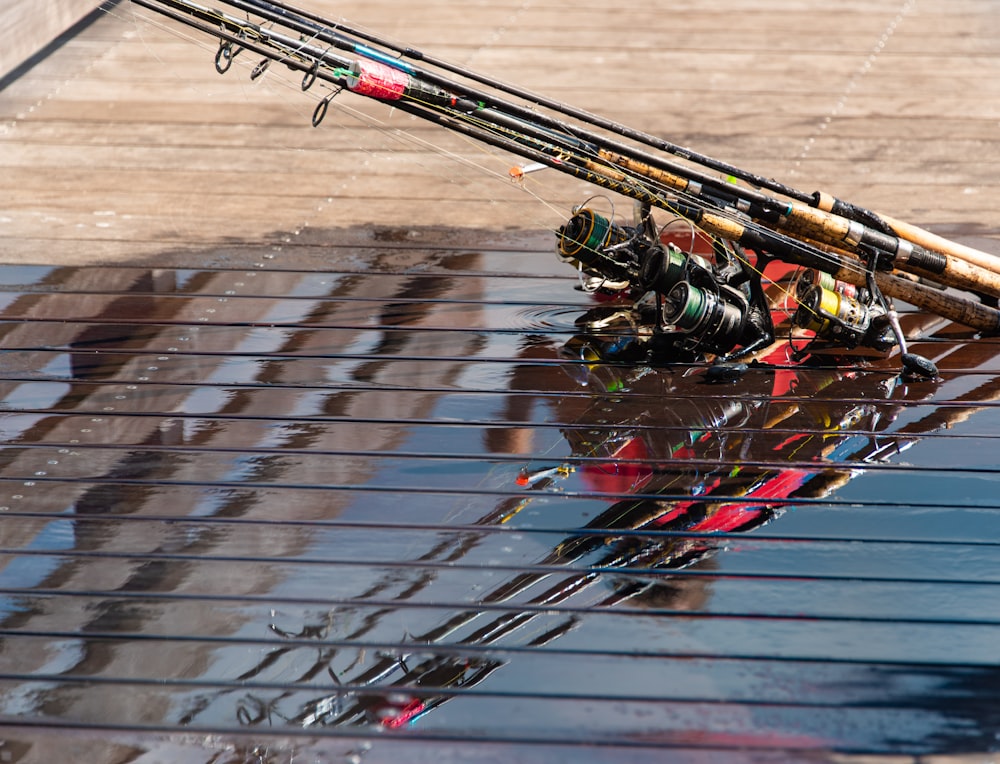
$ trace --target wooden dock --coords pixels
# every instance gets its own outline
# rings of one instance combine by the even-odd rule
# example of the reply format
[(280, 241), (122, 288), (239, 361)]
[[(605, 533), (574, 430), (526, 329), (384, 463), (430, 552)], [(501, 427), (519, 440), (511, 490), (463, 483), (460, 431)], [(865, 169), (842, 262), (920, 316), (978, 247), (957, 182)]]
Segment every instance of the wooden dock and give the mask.
[(0, 29), (4, 30), (3, 45), (0, 49), (0, 82), (17, 77), (55, 49), (65, 39), (74, 35), (101, 4), (100, 0), (52, 0), (43, 7), (28, 0), (6, 0), (0, 7)]
[[(25, 11), (33, 2), (0, 2), (7, 44), (0, 118), (0, 762), (414, 762), (466, 761), (895, 764), (981, 762), (996, 756), (998, 605), (995, 426), (1000, 374), (996, 341), (932, 319), (917, 327), (916, 349), (939, 363), (942, 380), (896, 384), (898, 366), (754, 368), (734, 387), (703, 385), (697, 369), (598, 364), (573, 351), (579, 315), (593, 306), (555, 255), (553, 231), (594, 188), (547, 170), (510, 183), (511, 158), (344, 92), (317, 128), (310, 124), (322, 93), (276, 65), (252, 82), (249, 55), (218, 75), (214, 44), (122, 0), (81, 24), (82, 5), (60, 0), (43, 20)], [(298, 4), (808, 191), (819, 189), (1000, 255), (1000, 14), (990, 0), (629, 0), (614, 4), (575, 0), (299, 0)]]
[[(309, 7), (326, 16), (339, 17), (504, 80), (589, 109), (806, 191), (820, 189), (988, 250), (997, 251), (1000, 101), (1000, 16), (983, 0), (857, 0), (822, 9), (801, 0), (763, 0), (582, 6), (570, 1), (475, 3), (456, 16), (454, 2), (340, 2), (313, 0)], [(345, 96), (317, 130), (309, 124), (319, 94), (297, 92), (297, 81), (276, 70), (251, 84), (248, 58), (222, 77), (213, 68), (214, 49), (125, 1), (0, 92), (0, 256), (4, 261), (78, 263), (179, 255), (208, 244), (248, 241), (277, 246), (300, 242), (305, 232), (373, 225), (551, 232), (570, 206), (591, 193), (579, 182), (535, 175), (522, 191), (507, 180), (510, 160), (364, 100)]]

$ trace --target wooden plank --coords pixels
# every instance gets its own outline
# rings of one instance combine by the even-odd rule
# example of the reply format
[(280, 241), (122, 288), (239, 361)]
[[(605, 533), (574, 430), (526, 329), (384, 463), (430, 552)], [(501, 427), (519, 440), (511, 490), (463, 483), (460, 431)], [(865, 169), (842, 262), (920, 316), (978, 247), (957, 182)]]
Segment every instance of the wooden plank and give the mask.
[[(981, 2), (858, 2), (827, 11), (802, 0), (670, 2), (607, 4), (547, 0), (539, 4), (477, 2), (456, 17), (453, 3), (438, 0), (415, 7), (390, 0), (369, 3), (310, 0), (308, 8), (333, 19), (343, 18), (434, 54), (587, 109), (808, 191), (821, 188), (914, 222), (1000, 228), (998, 213), (991, 208), (997, 151), (998, 23)], [(571, 205), (592, 195), (594, 189), (547, 171), (519, 190), (504, 180), (512, 158), (348, 93), (337, 98), (320, 130), (309, 125), (319, 92), (301, 93), (298, 75), (276, 66), (259, 82), (249, 82), (250, 58), (221, 78), (212, 65), (215, 43), (125, 2), (0, 94), (0, 255), (79, 257), (65, 248), (79, 230), (106, 252), (111, 239), (178, 244), (186, 237), (192, 247), (241, 235), (254, 239), (311, 225), (323, 230), (362, 224), (555, 227)], [(113, 220), (93, 220), (100, 210), (116, 212)], [(53, 227), (44, 221), (56, 216), (67, 222)], [(34, 235), (45, 245), (26, 246)]]
[(0, 47), (0, 80), (101, 5), (100, 0), (46, 0), (43, 8), (36, 0), (7, 0), (0, 4), (0, 28), (3, 32), (3, 43)]

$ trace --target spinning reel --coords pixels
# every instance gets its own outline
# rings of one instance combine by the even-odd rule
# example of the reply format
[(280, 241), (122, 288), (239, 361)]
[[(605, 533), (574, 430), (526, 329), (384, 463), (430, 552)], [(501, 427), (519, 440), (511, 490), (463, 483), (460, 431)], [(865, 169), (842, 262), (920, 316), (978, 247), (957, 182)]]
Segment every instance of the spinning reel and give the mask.
[(847, 348), (866, 347), (882, 353), (897, 345), (901, 352), (901, 361), (905, 372), (911, 376), (928, 379), (936, 377), (938, 372), (936, 365), (925, 357), (910, 353), (895, 310), (878, 289), (873, 271), (867, 273), (867, 288), (861, 288), (836, 280), (828, 274), (814, 270), (807, 270), (800, 279), (797, 291), (799, 307), (793, 318), (793, 324), (816, 334), (813, 342), (828, 341)]
[(560, 256), (580, 270), (584, 290), (626, 296), (638, 302), (650, 295), (655, 296), (656, 306), (654, 332), (668, 339), (672, 350), (715, 354), (721, 360), (735, 360), (771, 343), (774, 338), (773, 324), (761, 283), (760, 271), (751, 266), (747, 255), (738, 245), (713, 242), (714, 261), (683, 251), (675, 245), (662, 243), (646, 208), (639, 208), (634, 226), (621, 226), (587, 207), (577, 207), (571, 219), (558, 231)]
[(795, 295), (800, 305), (793, 317), (793, 325), (814, 333), (818, 339), (834, 342), (847, 348), (866, 347), (879, 351), (887, 350), (896, 344), (886, 306), (875, 300), (868, 290), (835, 280), (831, 275), (811, 269), (804, 272), (799, 280)]
[[(643, 314), (643, 326), (650, 326), (648, 348), (662, 348), (680, 356), (714, 355), (716, 364), (737, 361), (774, 342), (774, 328), (769, 304), (762, 288), (762, 271), (771, 256), (756, 250), (753, 259), (738, 243), (716, 237), (712, 239), (712, 259), (683, 251), (673, 243), (663, 243), (646, 205), (637, 207), (633, 225), (621, 225), (585, 206), (576, 207), (571, 218), (558, 231), (559, 255), (579, 270), (583, 290), (631, 299), (635, 310), (644, 313), (651, 297), (656, 303), (652, 319)], [(929, 379), (938, 373), (932, 362), (909, 352), (895, 311), (882, 295), (875, 280), (876, 259), (866, 269), (866, 288), (839, 281), (821, 270), (809, 269), (799, 278), (796, 297), (799, 304), (791, 323), (816, 335), (810, 343), (824, 342), (849, 349), (864, 347), (883, 353), (898, 344), (906, 372)]]
[(587, 280), (582, 287), (588, 291), (599, 291), (609, 294), (627, 294), (633, 297), (640, 297), (647, 291), (644, 286), (642, 274), (643, 263), (649, 255), (649, 250), (655, 245), (642, 226), (629, 227), (617, 224), (586, 207), (575, 208), (573, 215), (559, 231), (559, 253), (563, 260), (575, 266)]

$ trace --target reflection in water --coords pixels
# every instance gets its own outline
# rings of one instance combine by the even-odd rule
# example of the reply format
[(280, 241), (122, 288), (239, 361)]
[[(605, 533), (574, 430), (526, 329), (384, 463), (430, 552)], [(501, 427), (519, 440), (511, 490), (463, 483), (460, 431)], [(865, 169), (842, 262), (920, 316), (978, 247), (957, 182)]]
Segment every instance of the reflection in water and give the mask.
[[(5, 344), (19, 359), (3, 375), (2, 568), (3, 714), (32, 723), (287, 734), (420, 735), (509, 741), (606, 742), (708, 749), (767, 748), (906, 752), (989, 750), (995, 731), (995, 582), (988, 572), (994, 547), (952, 527), (938, 540), (918, 509), (887, 497), (839, 502), (834, 497), (853, 477), (891, 475), (911, 446), (959, 428), (1000, 394), (988, 347), (940, 337), (928, 343), (945, 372), (942, 383), (906, 385), (882, 367), (756, 365), (733, 384), (707, 384), (701, 368), (644, 364), (609, 320), (602, 336), (564, 334), (566, 306), (551, 308), (552, 279), (519, 279), (508, 286), (535, 309), (495, 310), (507, 287), (488, 277), (489, 254), (429, 254), (420, 274), (378, 270), (346, 274), (47, 269), (3, 311)], [(894, 524), (895, 534), (863, 531), (854, 515)], [(835, 535), (821, 530), (828, 515), (843, 523)]]
[[(360, 650), (343, 669), (343, 649), (324, 656), (329, 677), (339, 686), (335, 692), (303, 702), (300, 694), (285, 692), (266, 700), (248, 694), (236, 712), (245, 724), (282, 722), (297, 725), (401, 727), (479, 684), (507, 662), (481, 648), (499, 645), (540, 650), (577, 626), (578, 613), (551, 618), (556, 609), (596, 586), (604, 589), (581, 609), (628, 605), (669, 616), (704, 609), (710, 583), (703, 575), (671, 576), (672, 572), (694, 566), (702, 573), (715, 569), (710, 558), (720, 545), (717, 534), (750, 530), (770, 521), (789, 500), (822, 496), (849, 477), (835, 466), (844, 461), (856, 466), (881, 455), (886, 445), (878, 443), (876, 421), (888, 423), (890, 409), (855, 402), (857, 397), (874, 396), (883, 401), (893, 392), (894, 380), (880, 374), (867, 381), (853, 373), (834, 370), (805, 374), (767, 370), (755, 376), (755, 387), (741, 389), (741, 398), (701, 397), (692, 381), (644, 368), (595, 366), (588, 390), (614, 390), (614, 398), (601, 394), (562, 398), (554, 410), (572, 455), (562, 465), (522, 471), (517, 480), (535, 492), (550, 491), (576, 471), (582, 490), (619, 499), (536, 561), (531, 572), (513, 575), (480, 597), (473, 608), (451, 615), (439, 625), (374, 656), (366, 667)], [(551, 391), (563, 371), (524, 365), (514, 387)], [(532, 499), (505, 500), (479, 523), (510, 523)], [(329, 638), (329, 625), (314, 624), (293, 635), (271, 626), (285, 638)], [(523, 411), (507, 411), (510, 421), (522, 421), (530, 399), (517, 395), (510, 400)], [(541, 358), (553, 348), (531, 343), (529, 353)], [(502, 434), (517, 442), (517, 430)], [(490, 431), (494, 448), (498, 443), (497, 431)], [(550, 623), (531, 630), (541, 619)], [(611, 374), (614, 381), (596, 379)]]

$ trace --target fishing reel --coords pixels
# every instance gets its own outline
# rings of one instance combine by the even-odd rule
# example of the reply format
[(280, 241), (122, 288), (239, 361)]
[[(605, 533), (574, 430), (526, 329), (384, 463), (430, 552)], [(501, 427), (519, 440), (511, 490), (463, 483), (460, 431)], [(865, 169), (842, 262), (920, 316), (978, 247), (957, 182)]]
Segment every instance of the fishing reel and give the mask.
[(681, 281), (668, 292), (662, 303), (662, 320), (666, 330), (680, 333), (689, 338), (687, 343), (709, 353), (728, 354), (742, 339), (746, 330), (750, 313), (749, 301), (740, 291), (722, 284), (715, 284), (708, 288), (698, 287), (688, 281)]
[(849, 349), (864, 346), (882, 353), (897, 344), (888, 309), (883, 303), (874, 299), (869, 290), (836, 280), (830, 275), (817, 270), (808, 270), (802, 276), (799, 282), (796, 295), (799, 305), (793, 318), (795, 326), (813, 332), (817, 338), (831, 342)]
[(600, 291), (614, 294), (629, 293), (633, 296), (640, 296), (647, 291), (642, 280), (642, 265), (654, 243), (643, 225), (631, 226), (620, 225), (586, 207), (577, 207), (568, 222), (558, 230), (559, 254), (563, 260), (575, 265), (588, 280), (583, 287), (588, 291)]
[[(686, 350), (716, 355), (716, 361), (730, 361), (750, 354), (775, 339), (770, 310), (762, 288), (760, 271), (751, 267), (743, 250), (730, 252), (719, 245), (715, 263), (668, 248), (654, 276), (652, 260), (648, 272), (650, 283), (654, 284), (660, 301), (660, 331), (675, 336), (675, 345)], [(677, 262), (679, 254), (684, 256), (683, 267)]]
[(673, 243), (664, 244), (656, 233), (647, 209), (638, 211), (635, 226), (620, 226), (586, 207), (578, 207), (571, 218), (559, 231), (559, 253), (564, 260), (575, 264), (589, 280), (584, 289), (614, 294), (626, 294), (635, 299), (652, 293), (656, 296), (657, 308), (652, 319), (652, 330), (660, 340), (655, 347), (668, 350), (675, 359), (707, 353), (714, 354), (725, 360), (750, 353), (773, 340), (773, 325), (761, 284), (759, 271), (751, 267), (745, 253), (735, 245), (714, 244), (714, 260), (683, 251)]
[(798, 292), (799, 307), (792, 320), (796, 326), (815, 332), (815, 337), (810, 345), (823, 339), (848, 348), (865, 347), (884, 352), (898, 345), (905, 378), (932, 379), (938, 375), (937, 366), (929, 359), (909, 351), (896, 311), (878, 290), (873, 271), (867, 273), (868, 289), (862, 289), (834, 280), (831, 275), (815, 271), (807, 271), (800, 282)]

